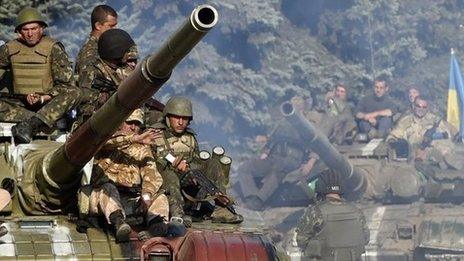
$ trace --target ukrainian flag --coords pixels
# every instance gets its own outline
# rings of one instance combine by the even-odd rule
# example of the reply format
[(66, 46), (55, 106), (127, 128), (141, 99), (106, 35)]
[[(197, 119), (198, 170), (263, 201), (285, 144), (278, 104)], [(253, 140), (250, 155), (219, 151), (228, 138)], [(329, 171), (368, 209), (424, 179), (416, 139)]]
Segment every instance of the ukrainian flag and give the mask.
[(464, 131), (464, 113), (462, 113), (462, 107), (464, 104), (464, 85), (460, 68), (457, 60), (453, 50), (451, 50), (451, 59), (449, 79), (448, 104), (447, 102), (447, 121), (458, 129), (459, 129), (461, 138), (463, 137)]

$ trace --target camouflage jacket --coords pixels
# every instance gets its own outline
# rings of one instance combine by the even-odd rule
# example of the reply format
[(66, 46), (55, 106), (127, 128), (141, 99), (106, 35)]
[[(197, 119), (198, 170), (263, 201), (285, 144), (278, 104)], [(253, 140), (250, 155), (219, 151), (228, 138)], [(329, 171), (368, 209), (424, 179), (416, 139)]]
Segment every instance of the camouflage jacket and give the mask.
[[(356, 214), (360, 219), (362, 234), (362, 242), (359, 242), (364, 245), (368, 243), (370, 238), (370, 233), (363, 213), (357, 208), (344, 200), (329, 198), (329, 199), (319, 202), (315, 205), (309, 207), (305, 212), (298, 223), (296, 230), (297, 235), (296, 240), (299, 247), (303, 250), (307, 248), (309, 242), (313, 240), (318, 240), (322, 241), (327, 240), (323, 235), (326, 224), (326, 214), (321, 210), (323, 206), (327, 208), (337, 208), (341, 207), (350, 209), (352, 213), (348, 213), (348, 215), (352, 214)], [(343, 234), (343, 231), (339, 232)]]
[(157, 194), (163, 182), (163, 180), (156, 168), (153, 155), (150, 146), (136, 143), (132, 143), (131, 139), (133, 135), (124, 133), (120, 131), (115, 133), (101, 149), (95, 157), (95, 166), (92, 175), (92, 184), (102, 184), (106, 182), (113, 182), (119, 189), (135, 189), (140, 188), (142, 194), (149, 193), (152, 197)]
[(156, 157), (156, 161), (164, 168), (172, 167), (164, 157), (169, 153), (176, 157), (181, 155), (189, 164), (198, 159), (199, 152), (198, 145), (195, 137), (195, 133), (191, 129), (187, 128), (187, 129), (183, 134), (179, 135), (173, 132), (163, 123), (157, 123), (152, 126), (152, 128), (162, 131), (162, 137), (155, 139), (156, 150), (155, 153)]
[[(449, 137), (453, 137), (456, 133), (456, 130), (449, 124), (438, 116), (430, 112), (429, 112), (422, 118), (418, 118), (412, 113), (407, 114), (398, 121), (396, 125), (392, 130), (386, 140), (393, 139), (403, 139), (407, 140), (410, 144), (415, 145), (420, 144), (423, 140), (425, 132), (439, 122), (437, 129), (438, 132), (447, 132)], [(439, 150), (440, 152), (445, 154), (451, 152), (454, 147), (454, 143), (449, 139), (443, 139), (441, 140), (436, 140), (432, 141), (431, 145)]]
[[(73, 76), (71, 63), (63, 45), (59, 42), (56, 42), (53, 46), (51, 52), (51, 73), (53, 81), (53, 86), (50, 90), (50, 95), (55, 96), (61, 93), (66, 93), (69, 88), (73, 88), (72, 80), (72, 76)], [(0, 46), (0, 80), (4, 76), (7, 71), (11, 71), (11, 62), (7, 45)]]
[(83, 71), (87, 70), (87, 67), (92, 67), (96, 62), (99, 57), (98, 52), (98, 38), (92, 35), (90, 35), (87, 39), (87, 40), (81, 48), (77, 56), (75, 66), (75, 72), (78, 76)]

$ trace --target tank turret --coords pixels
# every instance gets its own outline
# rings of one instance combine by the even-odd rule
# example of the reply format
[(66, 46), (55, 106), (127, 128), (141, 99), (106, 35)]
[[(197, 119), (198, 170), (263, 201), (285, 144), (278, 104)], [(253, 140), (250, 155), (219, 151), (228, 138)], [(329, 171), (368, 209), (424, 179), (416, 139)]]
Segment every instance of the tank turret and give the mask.
[(116, 93), (97, 111), (93, 114), (91, 118), (80, 126), (62, 146), (47, 142), (36, 142), (22, 147), (28, 152), (21, 156), (23, 173), (19, 173), (20, 178), (17, 182), (22, 209), (28, 214), (35, 214), (59, 212), (73, 202), (83, 174), (83, 167), (132, 112), (135, 109), (139, 107), (156, 92), (169, 78), (173, 69), (192, 49), (210, 29), (214, 27), (218, 19), (217, 11), (210, 6), (204, 5), (195, 9), (191, 15), (159, 50), (139, 63), (135, 70), (120, 84)]

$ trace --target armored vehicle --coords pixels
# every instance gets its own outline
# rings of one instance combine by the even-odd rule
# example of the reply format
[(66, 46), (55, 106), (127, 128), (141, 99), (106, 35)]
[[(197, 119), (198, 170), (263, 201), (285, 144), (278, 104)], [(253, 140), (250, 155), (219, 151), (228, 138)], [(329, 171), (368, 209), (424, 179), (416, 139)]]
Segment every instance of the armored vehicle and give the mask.
[(133, 111), (153, 95), (171, 75), (172, 70), (176, 65), (218, 21), (217, 11), (210, 5), (201, 5), (193, 10), (192, 14), (186, 21), (157, 52), (142, 61), (131, 74), (123, 81), (114, 95), (87, 121), (63, 142), (49, 140), (49, 136), (39, 137), (30, 144), (15, 145), (11, 135), (11, 124), (5, 123), (1, 124), (0, 147), (1, 156), (0, 163), (1, 198), (8, 191), (12, 199), (0, 210), (0, 221), (4, 224), (0, 231), (0, 259), (43, 259), (48, 260), (59, 259), (88, 260), (92, 259), (107, 260), (112, 259), (173, 260), (272, 260), (275, 256), (274, 248), (268, 239), (261, 233), (248, 232), (236, 227), (196, 227), (189, 229), (185, 236), (176, 238), (152, 238), (145, 242), (137, 240), (137, 232), (132, 230), (131, 241), (119, 244), (105, 226), (88, 228), (85, 232), (81, 233), (76, 230), (77, 192), (83, 180), (89, 180), (92, 157)]
[(365, 214), (371, 234), (370, 241), (363, 256), (364, 260), (464, 260), (464, 220), (462, 216), (464, 209), (461, 203), (464, 195), (464, 175), (461, 171), (441, 168), (397, 157), (382, 140), (372, 140), (367, 144), (359, 144), (335, 148), (324, 135), (299, 113), (294, 113), (291, 105), (287, 104), (283, 109), (284, 114), (295, 126), (308, 148), (317, 153), (322, 161), (328, 166), (343, 176), (344, 191), (344, 197), (352, 201), (356, 201)]

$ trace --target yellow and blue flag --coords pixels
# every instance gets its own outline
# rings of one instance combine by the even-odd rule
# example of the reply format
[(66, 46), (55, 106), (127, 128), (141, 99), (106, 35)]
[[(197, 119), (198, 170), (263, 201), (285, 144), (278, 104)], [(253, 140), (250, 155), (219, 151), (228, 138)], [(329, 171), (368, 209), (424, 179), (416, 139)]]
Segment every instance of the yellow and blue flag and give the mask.
[(461, 139), (464, 134), (464, 114), (462, 110), (464, 103), (464, 83), (462, 77), (461, 71), (456, 57), (453, 50), (451, 52), (451, 58), (449, 78), (448, 102), (447, 105), (447, 121), (452, 125), (456, 127), (460, 131)]

